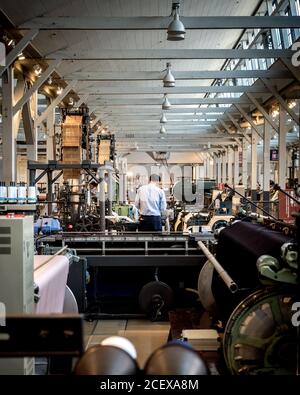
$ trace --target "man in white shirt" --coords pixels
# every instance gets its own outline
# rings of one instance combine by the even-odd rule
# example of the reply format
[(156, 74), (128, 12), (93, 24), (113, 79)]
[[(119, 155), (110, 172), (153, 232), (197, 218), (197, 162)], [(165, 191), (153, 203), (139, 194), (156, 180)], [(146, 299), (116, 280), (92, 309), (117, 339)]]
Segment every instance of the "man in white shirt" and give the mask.
[(161, 216), (166, 210), (166, 198), (164, 192), (159, 186), (160, 177), (156, 174), (150, 175), (150, 180), (148, 185), (141, 186), (138, 190), (135, 200), (135, 206), (139, 209), (140, 213), (140, 223), (139, 230), (144, 231), (162, 231), (162, 223)]

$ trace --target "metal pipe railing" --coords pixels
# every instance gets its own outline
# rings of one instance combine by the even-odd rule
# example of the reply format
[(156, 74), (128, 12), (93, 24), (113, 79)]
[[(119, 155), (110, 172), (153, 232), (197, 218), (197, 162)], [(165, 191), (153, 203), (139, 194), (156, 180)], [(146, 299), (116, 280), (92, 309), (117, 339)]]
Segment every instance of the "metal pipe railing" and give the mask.
[(215, 269), (231, 292), (234, 293), (238, 291), (238, 286), (229, 275), (226, 271), (217, 260), (204, 244), (203, 242), (199, 241), (198, 240), (198, 245), (205, 255), (210, 262), (211, 262)]
[(269, 217), (276, 221), (279, 220), (273, 216), (268, 212), (254, 203), (243, 195), (238, 192), (233, 188), (228, 185), (229, 184), (224, 184), (224, 187), (229, 189), (234, 192), (241, 197), (250, 204), (259, 210), (260, 210)]

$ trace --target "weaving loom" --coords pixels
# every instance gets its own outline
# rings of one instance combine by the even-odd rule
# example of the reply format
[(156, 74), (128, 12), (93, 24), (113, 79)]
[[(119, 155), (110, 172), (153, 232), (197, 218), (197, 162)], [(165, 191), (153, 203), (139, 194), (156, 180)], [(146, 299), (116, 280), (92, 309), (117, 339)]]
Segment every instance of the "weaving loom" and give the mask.
[(216, 256), (217, 259), (223, 267), (238, 285), (239, 291), (234, 294), (230, 293), (224, 283), (215, 272), (213, 276), (212, 285), (212, 291), (217, 303), (219, 312), (225, 320), (231, 313), (237, 304), (248, 295), (261, 286), (256, 264), (258, 258), (263, 255), (270, 255), (279, 260), (281, 246), (285, 243), (291, 241), (291, 238), (279, 232), (270, 230), (260, 225), (242, 221), (234, 224), (234, 225), (224, 229), (220, 234), (217, 247)]

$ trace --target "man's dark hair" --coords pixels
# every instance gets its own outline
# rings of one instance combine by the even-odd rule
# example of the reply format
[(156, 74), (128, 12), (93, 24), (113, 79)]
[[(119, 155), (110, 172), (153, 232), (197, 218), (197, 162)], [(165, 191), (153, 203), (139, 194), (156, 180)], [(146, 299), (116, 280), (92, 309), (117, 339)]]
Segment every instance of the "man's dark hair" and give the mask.
[(160, 176), (156, 174), (151, 174), (149, 180), (149, 181), (160, 182)]

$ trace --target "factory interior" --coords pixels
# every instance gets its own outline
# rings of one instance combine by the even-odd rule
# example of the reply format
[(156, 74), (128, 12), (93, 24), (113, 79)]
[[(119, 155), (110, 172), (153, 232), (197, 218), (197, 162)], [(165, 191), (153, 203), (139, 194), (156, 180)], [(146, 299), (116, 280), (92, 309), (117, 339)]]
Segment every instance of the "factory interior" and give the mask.
[(300, 302), (299, 279), (300, 189), (299, 147), (300, 103), (300, 0), (30, 0), (0, 0), (0, 375), (45, 376), (127, 376), (255, 376), (300, 375)]

